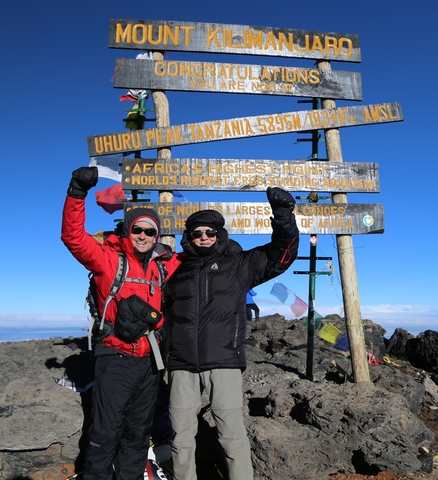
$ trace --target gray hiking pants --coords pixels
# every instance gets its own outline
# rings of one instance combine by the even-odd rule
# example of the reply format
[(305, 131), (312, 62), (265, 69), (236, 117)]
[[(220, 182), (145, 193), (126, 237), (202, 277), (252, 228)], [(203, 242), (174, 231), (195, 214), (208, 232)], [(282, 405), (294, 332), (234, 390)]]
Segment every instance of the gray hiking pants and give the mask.
[(196, 480), (195, 452), (196, 448), (195, 438), (198, 428), (198, 421), (197, 416), (201, 408), (201, 394), (204, 389), (210, 400), (212, 415), (217, 427), (219, 441), (224, 451), (230, 480), (253, 480), (253, 472), (250, 447), (243, 419), (242, 406), (242, 378), (240, 369), (216, 369), (196, 374), (181, 370), (172, 372), (170, 378), (170, 418), (174, 435), (172, 442), (172, 452), (175, 480)]

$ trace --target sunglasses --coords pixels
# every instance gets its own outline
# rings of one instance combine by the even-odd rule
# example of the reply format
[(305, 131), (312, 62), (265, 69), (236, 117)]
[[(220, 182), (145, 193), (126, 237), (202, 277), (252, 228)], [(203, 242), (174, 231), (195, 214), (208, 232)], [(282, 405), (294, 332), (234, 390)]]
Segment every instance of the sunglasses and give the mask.
[(212, 238), (216, 236), (217, 232), (216, 230), (209, 229), (207, 230), (194, 230), (191, 235), (192, 235), (192, 238), (197, 239), (201, 238), (204, 233), (205, 233), (208, 238)]
[(140, 226), (136, 225), (135, 224), (132, 228), (132, 233), (136, 235), (140, 235), (143, 232), (146, 236), (150, 237), (154, 237), (157, 235), (157, 231), (153, 228), (141, 228)]

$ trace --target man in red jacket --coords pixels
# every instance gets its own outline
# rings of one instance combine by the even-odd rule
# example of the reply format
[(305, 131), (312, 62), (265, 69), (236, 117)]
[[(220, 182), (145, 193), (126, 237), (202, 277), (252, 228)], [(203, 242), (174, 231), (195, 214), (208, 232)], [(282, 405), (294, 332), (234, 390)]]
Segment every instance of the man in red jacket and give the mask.
[[(89, 433), (89, 441), (86, 453), (84, 480), (110, 480), (113, 475), (113, 461), (117, 455), (120, 470), (117, 477), (121, 480), (143, 480), (160, 376), (154, 360), (151, 356), (151, 347), (148, 337), (144, 334), (134, 341), (125, 341), (115, 334), (113, 327), (109, 335), (95, 346), (95, 381), (93, 386), (92, 421)], [(117, 244), (101, 243), (85, 230), (85, 198), (89, 190), (97, 184), (98, 172), (96, 167), (81, 167), (73, 172), (68, 190), (63, 212), (61, 239), (75, 258), (94, 275), (101, 314), (119, 265), (119, 250), (125, 254), (129, 267), (125, 282), (114, 300), (110, 301), (106, 310), (105, 321), (115, 326), (119, 307), (131, 297), (160, 311), (162, 299), (160, 267), (159, 262), (165, 267), (172, 254), (170, 247), (159, 243), (160, 229), (160, 219), (153, 209), (138, 208), (128, 211), (125, 216), (120, 240)], [(157, 330), (162, 327), (164, 318), (149, 328)]]

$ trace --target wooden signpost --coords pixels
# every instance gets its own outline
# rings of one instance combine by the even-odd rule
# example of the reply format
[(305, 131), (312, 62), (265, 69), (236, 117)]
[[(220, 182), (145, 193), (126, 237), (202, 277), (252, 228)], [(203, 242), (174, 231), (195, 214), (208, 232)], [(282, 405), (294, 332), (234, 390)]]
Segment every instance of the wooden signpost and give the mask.
[[(125, 211), (138, 207), (152, 208), (160, 215), (163, 235), (182, 234), (185, 229), (185, 220), (193, 213), (200, 210), (210, 209), (219, 211), (225, 217), (225, 227), (230, 234), (271, 234), (272, 230), (270, 217), (272, 217), (271, 207), (268, 203), (230, 202), (174, 202), (170, 203), (158, 202), (134, 202), (125, 204)], [(384, 229), (383, 208), (382, 204), (336, 204), (318, 204), (298, 203), (295, 210), (297, 225), (301, 234), (360, 234), (383, 233)]]
[(314, 31), (242, 25), (152, 20), (111, 19), (109, 29), (109, 48), (116, 48), (167, 51), (185, 51), (190, 52), (223, 53), (331, 60), (353, 62), (361, 62), (359, 38), (357, 35), (338, 33), (326, 33)]
[[(199, 209), (212, 208), (223, 213), (229, 234), (271, 234), (271, 209), (268, 203), (222, 202), (193, 203), (168, 201), (173, 190), (262, 191), (271, 186), (280, 186), (289, 191), (331, 192), (332, 204), (298, 203), (295, 209), (300, 234), (333, 234), (337, 236), (338, 252), (346, 322), (349, 338), (355, 382), (369, 381), (360, 314), (360, 307), (351, 235), (384, 232), (383, 206), (379, 204), (348, 204), (345, 192), (375, 193), (380, 191), (378, 168), (376, 163), (343, 163), (338, 128), (402, 121), (403, 116), (399, 102), (336, 108), (335, 99), (362, 100), (361, 76), (357, 73), (331, 70), (330, 61), (361, 62), (361, 56), (358, 35), (242, 25), (133, 19), (110, 19), (109, 48), (153, 51), (152, 60), (117, 59), (114, 78), (115, 88), (151, 89), (156, 112), (156, 127), (87, 137), (89, 156), (135, 153), (135, 158), (123, 159), (123, 189), (133, 191), (133, 199), (143, 189), (160, 191), (159, 203), (132, 202), (125, 205), (125, 210), (142, 206), (154, 208), (162, 219), (163, 235), (182, 234), (188, 216)], [(163, 90), (279, 95), (311, 97), (322, 99), (322, 109), (208, 121), (170, 126), (168, 106)], [(310, 132), (314, 138), (320, 130), (324, 131), (328, 161), (309, 161), (170, 158), (170, 147), (217, 141), (296, 132)], [(216, 54), (239, 54), (308, 59), (315, 61), (318, 68), (310, 68), (164, 60), (163, 51), (200, 52)], [(141, 150), (157, 149), (157, 158), (139, 158)], [(309, 316), (309, 333), (314, 320)]]
[(260, 94), (306, 97), (317, 97), (356, 100), (362, 100), (362, 91), (361, 76), (358, 72), (338, 71), (322, 71), (316, 68), (310, 69), (279, 66), (247, 65), (197, 62), (165, 61), (120, 58), (115, 60), (114, 87), (126, 88), (208, 92)]
[(403, 121), (403, 115), (399, 103), (387, 103), (383, 104), (345, 107), (331, 109), (311, 110), (229, 119), (177, 125), (167, 127), (106, 134), (88, 137), (88, 151), (90, 156), (95, 156), (126, 152), (217, 141), (306, 131)]
[(161, 190), (166, 191), (179, 190), (254, 191), (265, 191), (269, 187), (279, 186), (289, 191), (344, 192), (376, 193), (380, 191), (380, 183), (377, 163), (365, 163), (357, 162), (333, 164), (326, 161), (309, 161), (237, 159), (207, 159), (181, 158), (163, 159), (124, 158), (122, 165), (122, 186), (124, 190)]

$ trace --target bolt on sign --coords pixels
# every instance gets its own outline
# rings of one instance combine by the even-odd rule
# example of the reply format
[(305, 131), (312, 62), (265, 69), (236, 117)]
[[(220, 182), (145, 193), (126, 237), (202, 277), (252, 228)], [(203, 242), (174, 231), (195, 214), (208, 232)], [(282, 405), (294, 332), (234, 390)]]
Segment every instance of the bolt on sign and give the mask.
[(111, 19), (109, 27), (109, 48), (171, 51), (178, 51), (239, 54), (330, 60), (336, 61), (361, 62), (359, 36), (350, 34), (328, 33), (313, 31), (254, 26), (207, 23), (149, 20)]
[(120, 58), (115, 60), (114, 87), (119, 88), (208, 92), (260, 94), (356, 100), (362, 100), (362, 92), (361, 75), (355, 72), (312, 69), (278, 66), (248, 65), (215, 63), (174, 61), (157, 61), (146, 59), (132, 59)]
[(147, 158), (124, 158), (122, 164), (122, 189), (127, 190), (151, 190), (170, 191), (175, 190), (256, 191), (264, 191), (269, 187), (280, 187), (289, 191), (344, 192), (375, 193), (380, 192), (380, 183), (377, 163), (354, 162), (342, 163), (331, 163), (326, 161), (290, 160), (218, 159), (171, 158), (167, 159)]
[(345, 127), (403, 121), (403, 116), (400, 104), (396, 102), (382, 104), (344, 107), (331, 109), (311, 110), (229, 119), (177, 125), (167, 127), (147, 129), (93, 136), (87, 138), (89, 156), (97, 156), (118, 153), (125, 153), (159, 148), (217, 141), (295, 132)]
[[(190, 215), (198, 210), (210, 209), (219, 211), (225, 218), (225, 226), (229, 234), (272, 234), (271, 220), (272, 212), (269, 203), (226, 202), (203, 202), (199, 203), (187, 202), (127, 202), (125, 206), (125, 213), (134, 208), (143, 207), (155, 209), (161, 219), (161, 235), (168, 235), (182, 234), (185, 229), (185, 222)], [(383, 204), (321, 204), (301, 203), (296, 205), (294, 210), (300, 234), (361, 234), (384, 233)]]

